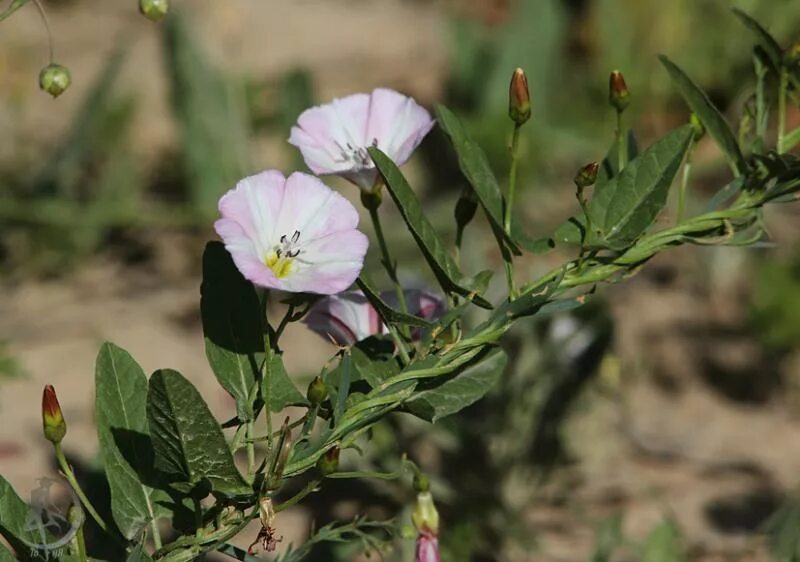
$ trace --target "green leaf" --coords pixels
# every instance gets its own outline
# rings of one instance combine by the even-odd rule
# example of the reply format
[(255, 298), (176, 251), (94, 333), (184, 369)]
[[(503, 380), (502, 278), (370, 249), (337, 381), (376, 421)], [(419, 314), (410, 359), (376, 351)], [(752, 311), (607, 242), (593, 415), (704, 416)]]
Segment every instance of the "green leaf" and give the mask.
[[(287, 372), (281, 355), (277, 354), (271, 354), (271, 365), (269, 369), (269, 375), (271, 382), (271, 388), (269, 392), (270, 398), (270, 410), (273, 412), (279, 412), (289, 406), (307, 406), (308, 402), (306, 398), (297, 388), (292, 381)], [(263, 377), (262, 382), (262, 396), (267, 397), (267, 377)]]
[(206, 354), (210, 365), (219, 382), (236, 401), (237, 414), (242, 421), (252, 420), (254, 414), (252, 393), (264, 355), (263, 329), (261, 307), (254, 288), (238, 271), (230, 255), (220, 242), (209, 242), (206, 246), (203, 257), (203, 280), (201, 290), (201, 311), (205, 340)]
[[(498, 244), (504, 244), (516, 255), (522, 254), (514, 239), (504, 232), (504, 216), (505, 202), (498, 182), (490, 166), (485, 153), (469, 134), (464, 127), (459, 118), (443, 105), (437, 105), (435, 109), (438, 119), (438, 123), (450, 139), (457, 155), (461, 171), (472, 187), (489, 220), (493, 227), (493, 231), (498, 238)], [(511, 221), (514, 226), (518, 223)]]
[(0, 475), (0, 533), (16, 550), (28, 552), (29, 548), (22, 543), (20, 539), (31, 540), (29, 532), (24, 530), (29, 511), (29, 507), (16, 493), (8, 482)]
[(242, 496), (251, 494), (252, 490), (245, 482), (237, 470), (221, 429), (197, 390), (186, 378), (176, 371), (165, 369), (154, 372), (150, 380), (147, 408), (148, 421), (153, 443), (156, 469), (172, 477), (174, 481), (198, 485), (207, 483), (214, 491), (231, 496)]
[(488, 352), (477, 361), (471, 363), (444, 382), (433, 388), (416, 393), (406, 404), (407, 409), (415, 415), (425, 420), (433, 422), (459, 411), (480, 399), (498, 382), (507, 364), (507, 356), (501, 349), (495, 348)]
[(338, 381), (338, 385), (336, 389), (336, 398), (333, 413), (335, 422), (338, 426), (344, 413), (347, 399), (350, 389), (350, 384), (353, 377), (354, 368), (350, 350), (345, 350), (340, 361), (340, 365)]
[(775, 69), (782, 68), (783, 51), (775, 38), (758, 22), (748, 14), (739, 8), (733, 7), (732, 10), (737, 17), (748, 29), (754, 33), (759, 43), (766, 53)]
[(400, 324), (425, 328), (430, 328), (432, 324), (426, 320), (417, 316), (405, 313), (395, 309), (385, 302), (379, 295), (365, 280), (361, 275), (356, 281), (357, 285), (363, 292), (365, 296), (370, 303), (378, 312), (381, 318), (386, 322), (393, 324)]
[(682, 562), (684, 558), (681, 547), (679, 531), (673, 522), (669, 520), (665, 520), (656, 527), (648, 536), (644, 545), (641, 562)]
[(101, 348), (96, 361), (95, 384), (96, 388), (95, 413), (101, 452), (111, 493), (111, 508), (115, 523), (125, 537), (131, 539), (141, 532), (144, 527), (164, 512), (156, 500), (167, 498), (164, 494), (146, 485), (142, 480), (145, 474), (153, 475), (153, 451), (147, 423), (147, 379), (143, 370), (126, 351), (110, 343), (105, 343)]
[(2, 12), (0, 12), (0, 22), (6, 19), (19, 9), (26, 4), (30, 0), (12, 0), (8, 7)]
[(125, 562), (152, 562), (152, 559), (146, 551), (143, 543), (139, 543), (129, 552)]
[(400, 171), (391, 159), (375, 147), (370, 147), (368, 151), (376, 166), (383, 177), (388, 189), (411, 233), (440, 284), (446, 292), (459, 294), (470, 299), (479, 306), (491, 309), (491, 304), (468, 288), (461, 285), (462, 274), (433, 227), (424, 215), (419, 201)]
[(589, 212), (592, 219), (593, 227), (599, 230), (606, 243), (615, 248), (622, 248), (628, 245), (650, 226), (665, 204), (670, 186), (678, 170), (691, 141), (693, 132), (691, 126), (686, 125), (671, 132), (657, 141), (624, 168), (620, 174), (595, 190), (589, 205)]
[(739, 174), (744, 174), (747, 169), (747, 165), (736, 139), (728, 124), (719, 110), (713, 104), (705, 93), (690, 79), (688, 75), (663, 54), (659, 58), (669, 74), (673, 82), (689, 106), (696, 114), (706, 129), (725, 154), (732, 165)]

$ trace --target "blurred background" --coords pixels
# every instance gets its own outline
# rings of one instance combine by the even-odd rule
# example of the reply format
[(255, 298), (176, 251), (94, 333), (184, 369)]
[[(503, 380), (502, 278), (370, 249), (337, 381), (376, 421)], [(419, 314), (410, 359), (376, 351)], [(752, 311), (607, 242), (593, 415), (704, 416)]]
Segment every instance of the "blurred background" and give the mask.
[[(45, 0), (58, 62), (70, 68), (74, 85), (56, 101), (37, 89), (38, 70), (47, 63), (47, 34), (32, 3), (0, 25), (0, 470), (24, 498), (55, 465), (41, 431), (39, 407), (43, 384), (56, 385), (69, 427), (65, 448), (100, 502), (107, 492), (100, 476), (92, 409), (95, 354), (103, 341), (112, 340), (132, 353), (148, 373), (160, 367), (175, 367), (193, 380), (220, 419), (231, 417), (232, 405), (205, 363), (199, 312), (200, 256), (216, 213), (216, 200), (241, 177), (266, 168), (306, 170), (298, 152), (285, 142), (295, 118), (309, 105), (380, 86), (401, 90), (424, 104), (445, 103), (465, 119), (502, 179), (506, 175), (511, 124), (506, 115), (509, 77), (517, 65), (528, 71), (534, 116), (524, 129), (520, 207), (530, 236), (545, 236), (576, 210), (571, 178), (582, 164), (602, 158), (613, 138), (613, 112), (607, 104), (608, 73), (620, 68), (633, 96), (625, 118), (644, 145), (687, 118), (687, 111), (655, 57), (663, 52), (683, 67), (738, 124), (753, 90), (752, 36), (729, 11), (734, 4), (752, 14), (786, 46), (800, 39), (800, 13), (795, 0), (375, 0), (173, 0), (171, 17), (155, 25), (139, 15), (135, 0)], [(688, 247), (656, 257), (636, 277), (600, 290), (573, 314), (522, 322), (506, 340), (513, 359), (503, 383), (484, 401), (433, 426), (395, 416), (374, 428), (372, 448), (343, 458), (351, 467), (392, 469), (405, 451), (432, 474), (444, 522), (444, 561), (769, 560), (799, 560), (800, 510), (793, 496), (800, 474), (800, 208), (789, 204), (766, 210), (772, 245), (756, 249)], [(407, 483), (335, 483), (278, 519), (284, 546), (336, 517), (389, 517), (408, 508), (412, 498)], [(451, 210), (464, 182), (442, 132), (434, 131), (404, 169), (436, 227), (451, 241), (455, 228)], [(287, 330), (285, 365), (303, 388), (335, 349), (299, 325)], [(710, 139), (697, 146), (689, 207), (698, 211), (730, 174)], [(387, 203), (383, 208), (403, 281), (412, 286), (431, 282), (397, 213)], [(465, 270), (500, 269), (501, 260), (480, 218), (466, 234), (462, 258)], [(523, 260), (520, 274), (531, 278), (576, 255), (569, 247)], [(310, 561), (354, 561), (354, 548), (315, 550)], [(404, 541), (385, 560), (411, 560), (411, 541)], [(329, 180), (356, 203), (356, 187)], [(367, 265), (385, 283), (376, 254)], [(800, 114), (793, 104), (789, 129), (800, 124)], [(238, 542), (247, 545), (257, 534), (254, 528)]]

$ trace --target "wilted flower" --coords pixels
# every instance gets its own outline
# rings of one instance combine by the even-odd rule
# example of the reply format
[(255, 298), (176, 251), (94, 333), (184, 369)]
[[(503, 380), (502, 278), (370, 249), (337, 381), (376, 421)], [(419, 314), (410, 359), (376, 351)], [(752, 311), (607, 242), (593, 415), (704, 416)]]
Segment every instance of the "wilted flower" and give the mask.
[(297, 125), (292, 128), (289, 142), (299, 148), (308, 167), (316, 174), (336, 174), (344, 177), (366, 191), (374, 190), (378, 174), (366, 149), (372, 146), (378, 147), (399, 166), (406, 162), (414, 150), (433, 126), (434, 122), (429, 113), (412, 99), (392, 90), (379, 88), (368, 94), (361, 93), (334, 100), (330, 103), (308, 109), (299, 116)]
[(441, 560), (437, 536), (429, 532), (419, 532), (416, 543), (415, 562), (440, 562)]
[(286, 179), (279, 171), (266, 171), (242, 180), (219, 200), (219, 208), (222, 218), (216, 221), (215, 228), (243, 276), (258, 286), (294, 292), (305, 292), (321, 294), (334, 294), (349, 288), (361, 270), (368, 243), (367, 237), (356, 229), (359, 218), (356, 209), (342, 196), (311, 175), (295, 172)]
[[(331, 339), (338, 345), (350, 345), (374, 335), (389, 333), (376, 311), (361, 291), (351, 291), (319, 300), (313, 305), (303, 321), (314, 331), (327, 339)], [(404, 295), (409, 313), (430, 321), (441, 316), (444, 310), (443, 300), (438, 296), (430, 292), (422, 290), (405, 290)], [(380, 297), (394, 308), (398, 307), (397, 298), (394, 292), (385, 292)]]

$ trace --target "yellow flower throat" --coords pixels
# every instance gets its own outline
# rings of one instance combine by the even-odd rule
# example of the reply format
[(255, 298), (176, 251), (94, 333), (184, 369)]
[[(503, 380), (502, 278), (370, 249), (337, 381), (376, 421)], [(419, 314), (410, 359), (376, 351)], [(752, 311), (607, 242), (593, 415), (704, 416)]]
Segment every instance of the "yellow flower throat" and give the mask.
[(301, 250), (294, 247), (299, 242), (300, 232), (296, 230), (290, 238), (285, 234), (280, 237), (280, 244), (273, 247), (263, 262), (271, 270), (278, 279), (282, 279), (288, 276), (291, 272), (294, 260), (298, 256)]

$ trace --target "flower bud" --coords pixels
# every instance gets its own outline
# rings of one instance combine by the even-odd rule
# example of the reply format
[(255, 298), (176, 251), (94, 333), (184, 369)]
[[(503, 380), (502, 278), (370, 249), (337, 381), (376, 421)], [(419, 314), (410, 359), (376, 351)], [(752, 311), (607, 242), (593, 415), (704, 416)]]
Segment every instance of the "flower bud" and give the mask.
[(626, 109), (630, 102), (630, 94), (622, 74), (619, 70), (615, 70), (610, 74), (609, 83), (609, 102), (618, 112), (622, 112)]
[(51, 63), (41, 70), (39, 76), (39, 83), (40, 89), (50, 94), (55, 98), (62, 94), (71, 84), (71, 77), (67, 68), (59, 64)]
[(416, 472), (413, 480), (413, 484), (415, 491), (420, 492), (428, 492), (430, 489), (430, 481), (428, 477), (424, 473), (420, 472)]
[(439, 515), (434, 503), (432, 495), (430, 491), (418, 492), (415, 508), (412, 514), (412, 521), (416, 529), (421, 533), (431, 533), (438, 536), (439, 528)]
[(531, 104), (527, 78), (525, 73), (521, 68), (517, 68), (514, 72), (511, 79), (509, 91), (509, 117), (518, 125), (522, 125), (530, 119), (531, 115)]
[(575, 176), (574, 181), (579, 190), (581, 190), (592, 185), (596, 182), (600, 166), (599, 162), (592, 162), (582, 167)]
[(159, 21), (169, 12), (169, 0), (139, 0), (139, 12), (151, 21)]
[(338, 445), (335, 445), (328, 450), (318, 459), (317, 467), (324, 477), (334, 473), (338, 470), (340, 457), (340, 449)]
[(478, 204), (474, 193), (471, 188), (467, 187), (463, 191), (457, 202), (454, 213), (458, 229), (463, 230), (473, 219), (477, 209)]
[(61, 443), (66, 433), (67, 428), (53, 385), (46, 385), (44, 389), (42, 401), (42, 409), (43, 429), (46, 439), (55, 444)]
[(328, 388), (320, 376), (316, 376), (309, 385), (307, 392), (307, 398), (312, 406), (317, 406), (327, 399), (329, 394)]
[(362, 190), (360, 195), (362, 204), (367, 210), (377, 210), (380, 206), (382, 202), (382, 183), (377, 188), (370, 191), (366, 191)]
[(692, 112), (690, 115), (690, 123), (693, 129), (693, 137), (695, 142), (701, 139), (705, 134), (706, 130), (704, 126), (696, 113)]

